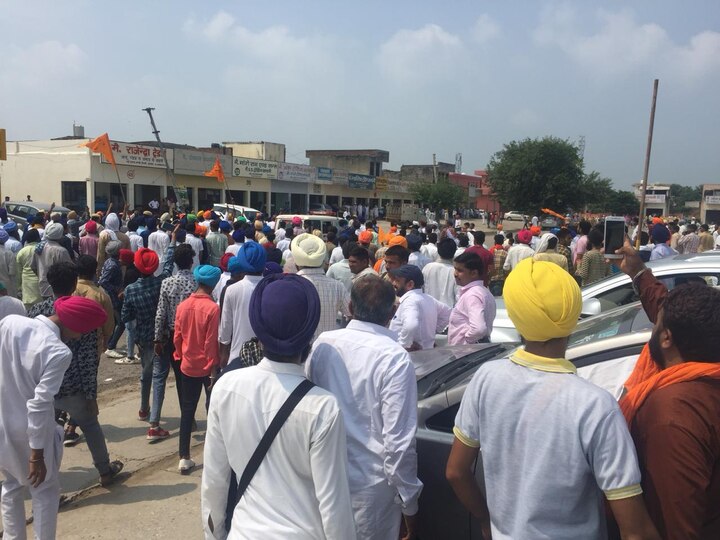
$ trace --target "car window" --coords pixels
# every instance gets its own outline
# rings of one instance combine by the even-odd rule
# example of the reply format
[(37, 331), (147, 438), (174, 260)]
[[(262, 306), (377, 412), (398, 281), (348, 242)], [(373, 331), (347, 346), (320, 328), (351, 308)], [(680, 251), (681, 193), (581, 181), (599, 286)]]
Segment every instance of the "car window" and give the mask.
[(13, 204), (8, 204), (4, 205), (8, 213), (14, 215), (19, 215), (17, 212), (17, 205)]
[(606, 339), (620, 334), (624, 334), (634, 331), (648, 329), (652, 327), (640, 304), (633, 308), (629, 308), (615, 312), (600, 315), (580, 322), (569, 338), (568, 342), (568, 346), (573, 346), (596, 341), (602, 339)]
[(428, 418), (425, 423), (427, 428), (433, 430), (448, 433), (453, 433), (453, 429), (456, 417), (460, 406), (460, 402), (455, 404)]
[[(594, 297), (599, 301), (602, 313), (603, 312), (638, 301), (639, 297), (635, 292), (630, 282), (626, 282), (619, 286), (600, 293)], [(717, 286), (720, 281), (720, 273), (704, 272), (685, 272), (661, 276), (657, 276), (659, 280), (664, 283), (669, 290), (681, 284), (694, 279), (701, 279), (711, 286)]]

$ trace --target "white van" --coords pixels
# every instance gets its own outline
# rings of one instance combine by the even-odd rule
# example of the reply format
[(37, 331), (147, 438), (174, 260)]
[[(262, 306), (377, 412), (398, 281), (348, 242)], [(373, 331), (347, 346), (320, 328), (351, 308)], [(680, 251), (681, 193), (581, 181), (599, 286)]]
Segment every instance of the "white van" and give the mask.
[[(339, 218), (332, 216), (316, 215), (294, 214), (281, 214), (276, 217), (276, 229), (282, 227), (285, 228), (292, 227), (292, 219), (295, 217), (299, 217), (302, 221), (302, 226), (306, 231), (309, 226), (311, 230), (318, 229), (323, 233), (324, 237), (331, 227), (339, 228)], [(282, 224), (284, 221), (284, 227)]]
[(213, 204), (213, 211), (222, 216), (224, 220), (228, 213), (233, 213), (236, 218), (242, 215), (250, 222), (254, 222), (260, 211), (253, 208), (230, 204)]

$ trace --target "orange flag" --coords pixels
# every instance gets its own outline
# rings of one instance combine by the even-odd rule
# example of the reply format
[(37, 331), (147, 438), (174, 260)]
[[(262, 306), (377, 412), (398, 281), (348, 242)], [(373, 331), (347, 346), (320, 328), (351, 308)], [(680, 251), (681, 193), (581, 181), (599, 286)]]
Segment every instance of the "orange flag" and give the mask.
[(208, 171), (204, 172), (204, 176), (213, 177), (217, 178), (218, 182), (222, 183), (225, 182), (225, 178), (224, 171), (220, 162), (219, 157), (216, 157), (215, 163), (212, 168)]
[(116, 168), (116, 164), (114, 156), (112, 152), (111, 146), (108, 134), (104, 133), (93, 140), (83, 145), (89, 148), (94, 152), (102, 154), (108, 162), (112, 164), (112, 166)]

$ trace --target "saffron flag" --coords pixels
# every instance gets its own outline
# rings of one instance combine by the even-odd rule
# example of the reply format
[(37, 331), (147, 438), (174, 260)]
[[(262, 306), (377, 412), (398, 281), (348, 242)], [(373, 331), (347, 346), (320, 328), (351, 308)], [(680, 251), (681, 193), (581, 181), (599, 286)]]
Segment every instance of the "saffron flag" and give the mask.
[(108, 133), (104, 133), (93, 140), (83, 145), (89, 148), (94, 152), (102, 154), (109, 163), (111, 163), (114, 168), (116, 168), (116, 163), (112, 151)]
[(222, 183), (225, 182), (225, 177), (223, 169), (218, 156), (217, 156), (213, 166), (209, 171), (203, 172), (204, 176), (213, 177), (217, 178), (218, 182)]

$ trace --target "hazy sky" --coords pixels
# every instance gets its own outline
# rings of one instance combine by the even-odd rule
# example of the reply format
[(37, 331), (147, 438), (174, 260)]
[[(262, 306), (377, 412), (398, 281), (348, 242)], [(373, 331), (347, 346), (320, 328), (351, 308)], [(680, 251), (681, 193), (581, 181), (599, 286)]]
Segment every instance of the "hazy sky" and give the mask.
[(433, 152), (440, 161), (454, 162), (456, 153), (463, 153), (463, 172), (485, 167), (491, 155), (511, 140), (548, 135), (575, 140), (584, 135), (586, 168), (613, 179), (616, 187), (626, 188), (642, 176), (653, 78), (661, 79), (650, 181), (689, 184), (720, 181), (720, 3), (716, 0), (663, 0), (586, 2), (476, 1), (217, 1), (128, 1), (121, 2), (0, 0), (0, 127), (7, 127), (9, 139), (42, 139), (70, 134), (73, 121), (83, 125), (90, 137), (106, 131), (116, 140), (141, 140), (153, 137), (143, 107), (153, 106), (162, 138), (167, 141), (197, 145), (223, 141), (263, 140), (287, 144), (288, 161), (305, 163), (305, 149), (344, 148), (378, 148), (390, 151), (390, 167), (431, 162)]

